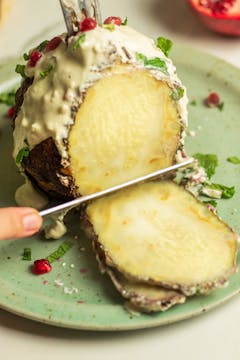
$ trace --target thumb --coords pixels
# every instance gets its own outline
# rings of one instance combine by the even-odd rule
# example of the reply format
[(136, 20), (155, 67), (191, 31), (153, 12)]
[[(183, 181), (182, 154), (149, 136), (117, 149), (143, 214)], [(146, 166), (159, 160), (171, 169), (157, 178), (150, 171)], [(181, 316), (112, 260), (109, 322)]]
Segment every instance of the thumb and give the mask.
[(13, 238), (26, 237), (32, 235), (37, 232), (38, 232), (42, 224), (42, 219), (37, 211), (31, 208), (16, 208), (10, 207), (12, 208), (0, 208), (0, 239), (8, 239)]

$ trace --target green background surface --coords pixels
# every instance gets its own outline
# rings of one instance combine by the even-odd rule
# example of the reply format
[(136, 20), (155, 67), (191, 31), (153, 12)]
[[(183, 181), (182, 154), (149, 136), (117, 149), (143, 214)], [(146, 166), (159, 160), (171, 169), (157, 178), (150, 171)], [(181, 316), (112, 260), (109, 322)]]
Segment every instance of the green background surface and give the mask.
[[(73, 213), (66, 219), (70, 229), (63, 239), (73, 240), (75, 245), (60, 261), (55, 263), (52, 272), (44, 276), (37, 277), (31, 273), (30, 267), (31, 263), (20, 260), (24, 247), (31, 247), (33, 260), (46, 257), (61, 244), (62, 239), (55, 241), (46, 241), (41, 233), (37, 236), (27, 239), (0, 241), (0, 307), (21, 316), (57, 326), (79, 329), (100, 330), (130, 330), (157, 326), (175, 322), (203, 313), (227, 300), (240, 291), (240, 274), (233, 275), (227, 287), (216, 291), (207, 297), (201, 296), (189, 299), (185, 304), (176, 306), (164, 313), (134, 316), (123, 309), (123, 301), (114, 288), (107, 276), (100, 275), (90, 244), (81, 232), (77, 214)], [(195, 137), (187, 136), (186, 143), (186, 148), (189, 155), (197, 152), (218, 154), (219, 166), (213, 178), (214, 182), (236, 187), (236, 194), (231, 200), (220, 200), (218, 204), (218, 213), (234, 230), (240, 233), (240, 166), (230, 164), (225, 160), (230, 156), (240, 156), (240, 145), (239, 141), (240, 127), (240, 70), (216, 58), (182, 46), (176, 46), (172, 54), (178, 73), (188, 90), (189, 99), (197, 102), (196, 106), (189, 105), (189, 130), (197, 132)], [(12, 131), (10, 121), (2, 115), (6, 112), (6, 108), (0, 105), (0, 167), (1, 171), (0, 184), (0, 206), (8, 206), (14, 204), (14, 195), (16, 188), (23, 182), (11, 157), (12, 145)], [(14, 73), (14, 64), (0, 65), (0, 93), (17, 85), (18, 81)], [(217, 92), (220, 96), (225, 105), (222, 113), (217, 109), (206, 108), (202, 102), (211, 91)], [(64, 293), (64, 287), (78, 289), (78, 293), (70, 295)], [(56, 286), (55, 280), (61, 280), (65, 286)]]

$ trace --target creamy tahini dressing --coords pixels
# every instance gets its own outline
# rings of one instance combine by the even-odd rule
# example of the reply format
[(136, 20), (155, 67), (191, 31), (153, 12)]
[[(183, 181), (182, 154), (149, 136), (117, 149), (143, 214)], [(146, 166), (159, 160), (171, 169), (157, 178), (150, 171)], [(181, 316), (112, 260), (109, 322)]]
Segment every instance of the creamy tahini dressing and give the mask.
[(15, 199), (16, 203), (20, 206), (27, 206), (32, 207), (38, 210), (40, 210), (44, 208), (48, 204), (48, 200), (46, 196), (36, 190), (28, 179), (26, 177), (25, 182), (25, 183), (18, 188), (15, 194)]

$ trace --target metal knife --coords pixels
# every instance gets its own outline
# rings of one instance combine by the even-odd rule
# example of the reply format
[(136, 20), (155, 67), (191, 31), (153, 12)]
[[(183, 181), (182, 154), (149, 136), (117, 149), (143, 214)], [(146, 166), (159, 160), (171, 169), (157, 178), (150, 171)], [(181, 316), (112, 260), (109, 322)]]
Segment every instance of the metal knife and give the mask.
[(85, 196), (76, 199), (53, 207), (42, 211), (40, 211), (40, 216), (44, 217), (45, 216), (73, 208), (82, 204), (105, 196), (134, 185), (155, 179), (172, 172), (181, 168), (186, 167), (194, 163), (195, 161), (192, 157), (186, 161), (172, 166), (167, 168), (156, 171), (121, 184), (104, 190), (102, 191)]

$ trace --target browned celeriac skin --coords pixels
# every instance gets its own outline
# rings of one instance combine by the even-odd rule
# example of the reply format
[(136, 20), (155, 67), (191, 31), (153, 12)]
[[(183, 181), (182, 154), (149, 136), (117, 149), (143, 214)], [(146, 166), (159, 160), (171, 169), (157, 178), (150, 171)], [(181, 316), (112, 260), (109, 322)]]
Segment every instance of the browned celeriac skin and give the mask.
[(148, 313), (152, 312), (165, 311), (178, 304), (183, 304), (187, 298), (179, 292), (162, 288), (159, 286), (155, 286), (148, 284), (133, 282), (131, 280), (127, 279), (117, 271), (108, 268), (107, 271), (115, 287), (119, 291), (123, 298), (128, 299), (125, 305), (128, 310), (133, 310), (135, 311)]
[(138, 282), (126, 278), (115, 269), (106, 265), (105, 260), (106, 258), (103, 250), (97, 241), (97, 238), (93, 231), (91, 224), (87, 222), (85, 217), (84, 224), (84, 229), (88, 236), (92, 241), (93, 248), (99, 265), (99, 268), (102, 274), (107, 274), (110, 278), (114, 286), (125, 300), (124, 307), (131, 313), (149, 313), (165, 311), (178, 304), (183, 304), (186, 300), (186, 296), (180, 292), (167, 289), (160, 286)]
[(88, 237), (92, 240), (92, 244), (101, 273), (106, 273), (112, 281), (115, 287), (126, 301), (125, 304), (126, 309), (130, 312), (139, 312), (148, 313), (161, 311), (165, 311), (178, 304), (182, 304), (186, 301), (186, 297), (181, 292), (167, 289), (160, 286), (133, 281), (123, 276), (120, 272), (113, 268), (108, 266), (107, 263), (106, 253), (98, 241), (92, 225), (87, 218), (84, 209), (81, 214), (81, 217), (83, 229)]
[[(133, 281), (156, 285), (173, 290), (180, 290), (185, 296), (191, 296), (197, 293), (207, 294), (216, 288), (223, 286), (227, 281), (230, 275), (236, 271), (237, 241), (237, 235), (203, 204), (194, 197), (183, 188), (169, 181), (157, 183), (148, 183), (97, 201), (87, 207), (86, 211), (89, 222), (93, 228), (95, 248), (100, 249), (106, 266), (117, 270), (125, 277)], [(134, 218), (138, 219), (137, 227)]]

